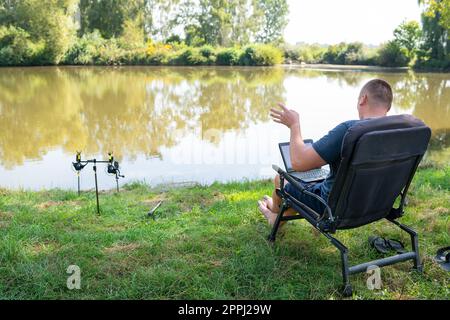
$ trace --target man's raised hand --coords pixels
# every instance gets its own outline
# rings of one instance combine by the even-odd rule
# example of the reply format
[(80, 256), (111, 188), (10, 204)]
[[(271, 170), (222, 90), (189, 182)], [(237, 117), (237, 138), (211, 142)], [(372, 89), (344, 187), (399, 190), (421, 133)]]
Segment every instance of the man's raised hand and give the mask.
[(282, 124), (288, 127), (289, 128), (291, 128), (296, 125), (299, 125), (300, 121), (299, 120), (299, 115), (296, 111), (288, 109), (284, 104), (280, 103), (278, 105), (282, 110), (271, 108), (271, 112), (270, 115), (272, 118), (274, 122)]

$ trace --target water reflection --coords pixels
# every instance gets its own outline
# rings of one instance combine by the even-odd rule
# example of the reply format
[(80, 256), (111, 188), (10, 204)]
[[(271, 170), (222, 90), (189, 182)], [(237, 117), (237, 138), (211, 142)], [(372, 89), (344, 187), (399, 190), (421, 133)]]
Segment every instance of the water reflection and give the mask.
[(0, 160), (2, 165), (8, 168), (23, 164), (26, 159), (39, 159), (51, 149), (61, 146), (65, 151), (83, 150), (89, 154), (105, 153), (109, 150), (114, 150), (116, 154), (134, 157), (139, 154), (158, 155), (161, 147), (170, 147), (176, 145), (178, 137), (171, 134), (176, 130), (178, 135), (200, 126), (204, 130), (213, 129), (224, 130), (243, 130), (251, 122), (268, 120), (266, 106), (283, 99), (283, 69), (260, 70), (253, 72), (242, 72), (230, 70), (198, 69), (171, 69), (139, 68), (117, 69), (89, 68), (38, 68), (33, 69), (0, 69), (0, 124), (3, 128), (0, 134)]
[[(40, 161), (53, 151), (61, 150), (61, 162), (71, 158), (77, 149), (89, 155), (106, 154), (109, 150), (132, 163), (140, 157), (144, 160), (159, 155), (161, 164), (168, 165), (163, 151), (176, 150), (190, 135), (202, 143), (211, 145), (212, 150), (223, 149), (227, 135), (239, 136), (251, 144), (248, 137), (268, 130), (284, 130), (269, 125), (268, 108), (276, 102), (287, 100), (292, 103), (302, 99), (301, 90), (316, 95), (307, 102), (319, 106), (305, 110), (312, 119), (324, 113), (329, 113), (317, 127), (317, 133), (311, 125), (310, 132), (318, 137), (344, 116), (355, 114), (353, 99), (356, 103), (356, 93), (366, 80), (376, 77), (383, 77), (393, 85), (396, 95), (394, 113), (412, 113), (426, 122), (434, 130), (432, 150), (448, 149), (448, 131), (450, 127), (450, 76), (446, 74), (384, 73), (320, 71), (278, 68), (117, 68), (8, 68), (0, 70), (0, 162), (4, 174), (28, 166), (28, 160)], [(334, 100), (320, 100), (334, 90)], [(320, 106), (333, 103), (334, 113)], [(184, 176), (179, 168), (180, 179)], [(8, 186), (16, 185), (9, 180)], [(279, 138), (276, 131), (274, 140)]]

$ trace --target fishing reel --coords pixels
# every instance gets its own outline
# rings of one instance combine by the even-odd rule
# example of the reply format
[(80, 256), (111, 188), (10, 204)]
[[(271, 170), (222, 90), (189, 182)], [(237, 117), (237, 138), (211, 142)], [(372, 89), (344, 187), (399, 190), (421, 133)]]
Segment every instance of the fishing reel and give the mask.
[(89, 163), (85, 163), (83, 164), (81, 160), (81, 152), (79, 151), (77, 151), (76, 158), (76, 162), (74, 162), (72, 163), (73, 167), (77, 173), (78, 173), (84, 169), (87, 165)]
[(119, 162), (118, 161), (114, 161), (114, 157), (112, 153), (108, 153), (108, 164), (106, 170), (107, 170), (106, 172), (111, 175), (115, 175), (117, 179), (120, 178), (125, 178), (125, 176), (120, 174)]

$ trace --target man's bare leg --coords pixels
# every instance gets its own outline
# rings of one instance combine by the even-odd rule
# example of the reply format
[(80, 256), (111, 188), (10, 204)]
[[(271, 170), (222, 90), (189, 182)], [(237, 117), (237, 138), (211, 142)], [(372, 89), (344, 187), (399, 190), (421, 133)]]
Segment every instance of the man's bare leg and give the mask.
[[(275, 190), (274, 190), (271, 199), (269, 196), (265, 196), (262, 200), (258, 202), (259, 209), (263, 214), (268, 221), (270, 225), (274, 225), (277, 217), (280, 212), (281, 203), (281, 199), (278, 195), (276, 191), (278, 189), (280, 189), (280, 178), (278, 174), (274, 179)], [(297, 214), (293, 209), (289, 209), (283, 214), (286, 216), (292, 216)]]

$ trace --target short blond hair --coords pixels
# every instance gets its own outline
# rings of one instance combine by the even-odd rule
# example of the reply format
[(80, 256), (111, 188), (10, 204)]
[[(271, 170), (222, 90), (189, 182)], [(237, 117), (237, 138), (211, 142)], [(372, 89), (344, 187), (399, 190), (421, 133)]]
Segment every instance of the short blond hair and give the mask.
[(389, 110), (391, 109), (393, 101), (393, 92), (392, 88), (388, 82), (384, 80), (380, 79), (374, 79), (365, 84), (361, 91), (361, 95), (366, 94), (369, 100), (369, 104), (376, 106), (381, 106), (385, 107)]

